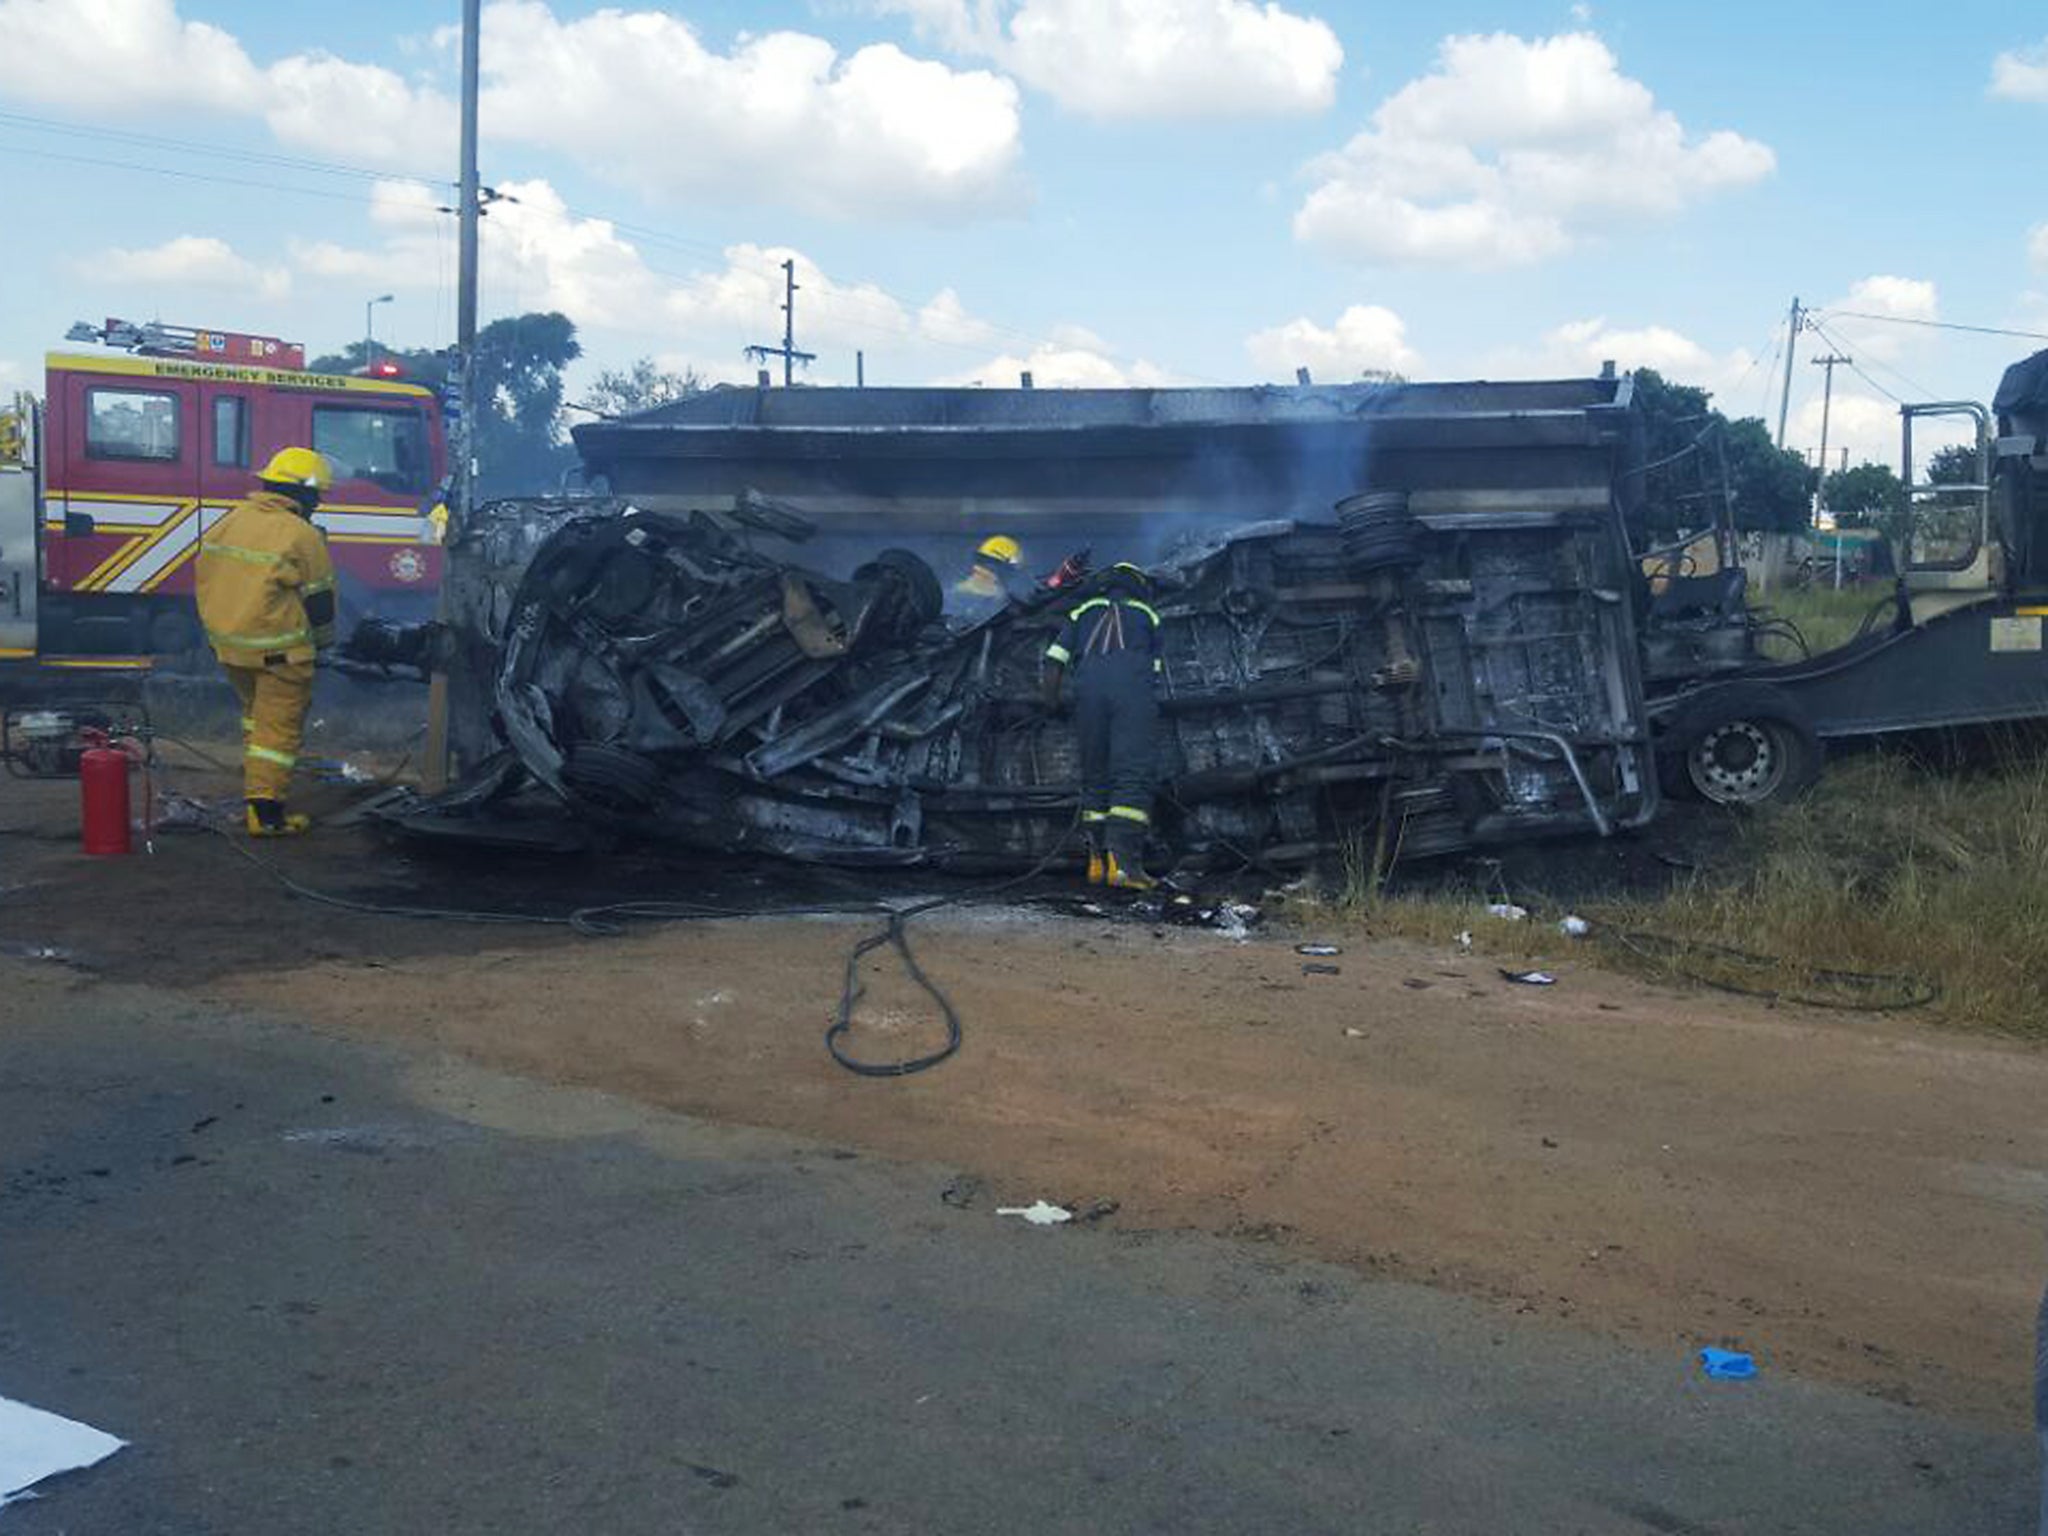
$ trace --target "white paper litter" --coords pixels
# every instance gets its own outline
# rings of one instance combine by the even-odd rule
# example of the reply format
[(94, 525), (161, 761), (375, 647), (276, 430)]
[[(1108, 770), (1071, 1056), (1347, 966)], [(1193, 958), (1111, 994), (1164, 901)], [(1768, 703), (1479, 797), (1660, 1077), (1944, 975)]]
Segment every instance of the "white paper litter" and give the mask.
[(1575, 915), (1567, 915), (1559, 923), (1560, 931), (1568, 937), (1585, 937), (1591, 930), (1591, 924), (1585, 918)]
[(4, 1398), (0, 1398), (0, 1505), (36, 1495), (26, 1492), (35, 1484), (60, 1473), (92, 1466), (122, 1448), (127, 1442), (78, 1422)]
[(1489, 916), (1508, 921), (1522, 921), (1528, 916), (1527, 909), (1519, 905), (1508, 903), (1494, 903), (1487, 906), (1486, 910)]
[(1017, 1216), (1034, 1225), (1049, 1225), (1067, 1222), (1073, 1220), (1073, 1213), (1069, 1210), (1040, 1199), (1027, 1207), (1003, 1207), (996, 1210), (997, 1216)]

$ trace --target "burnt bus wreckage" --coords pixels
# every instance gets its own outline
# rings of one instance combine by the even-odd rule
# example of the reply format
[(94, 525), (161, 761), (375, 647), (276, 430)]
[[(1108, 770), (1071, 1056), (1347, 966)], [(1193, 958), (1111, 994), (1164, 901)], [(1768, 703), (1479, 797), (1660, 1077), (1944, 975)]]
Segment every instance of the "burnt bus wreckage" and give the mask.
[[(1173, 543), (1153, 560), (1163, 659), (1156, 856), (1182, 868), (1288, 865), (1360, 842), (1392, 859), (1645, 823), (1658, 805), (1635, 630), (1641, 585), (1623, 524), (1640, 444), (1626, 378), (1547, 383), (1318, 390), (1322, 415), (1275, 426), (1294, 467), (1285, 497), (1226, 493), (1197, 519), (1168, 474), (1152, 482), (1180, 513)], [(801, 561), (817, 485), (783, 485), (806, 502), (696, 485), (650, 509), (646, 486), (597, 506), (513, 501), (483, 507), (451, 550), (448, 629), (437, 635), (369, 628), (352, 645), (360, 660), (434, 660), (450, 672), (455, 745), (470, 774), (446, 793), (392, 813), (416, 834), (489, 839), (504, 835), (507, 800), (523, 785), (583, 823), (702, 848), (830, 862), (1015, 869), (1077, 848), (1078, 760), (1071, 722), (1038, 704), (1043, 651), (1087, 586), (1046, 593), (968, 628), (948, 627), (941, 578), (921, 555), (847, 530), (863, 513), (836, 506), (839, 576)], [(1032, 544), (1086, 532), (1083, 518), (1046, 491), (1040, 521), (1017, 522), (1034, 491), (1018, 465), (1047, 467), (1077, 486), (1071, 458), (1025, 453), (1010, 460), (1011, 523)], [(1217, 434), (1183, 407), (1162, 432), (1123, 423), (1112, 477), (1186, 460), (1185, 441)], [(1097, 530), (1095, 542), (1127, 544), (1149, 507), (1127, 488), (1124, 525)], [(856, 453), (802, 461), (858, 480), (873, 468)], [(958, 530), (989, 527), (985, 485)], [(987, 470), (990, 443), (948, 441)], [(867, 510), (877, 535), (891, 527), (885, 496)], [(1298, 392), (1196, 391), (1262, 399)]]

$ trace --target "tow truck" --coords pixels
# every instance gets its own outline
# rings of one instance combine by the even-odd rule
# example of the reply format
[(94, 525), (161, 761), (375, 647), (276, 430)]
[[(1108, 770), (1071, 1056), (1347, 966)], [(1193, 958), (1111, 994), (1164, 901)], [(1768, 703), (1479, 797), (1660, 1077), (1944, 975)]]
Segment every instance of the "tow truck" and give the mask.
[[(2009, 367), (1990, 406), (1974, 401), (1918, 402), (1901, 407), (1901, 473), (1916, 530), (1901, 556), (1892, 592), (1874, 603), (1860, 634), (1842, 646), (1789, 661), (1768, 661), (1756, 646), (1760, 629), (1745, 609), (1740, 570), (1714, 558), (1712, 545), (1730, 546), (1733, 525), (1703, 533), (1702, 576), (1674, 577), (1654, 596), (1645, 634), (1651, 689), (1649, 706), (1669, 784), (1724, 804), (1754, 804), (1790, 798), (1818, 777), (1826, 744), (1924, 731), (1971, 728), (2048, 718), (2048, 349)], [(1966, 423), (1977, 467), (1968, 483), (1923, 481), (1915, 453), (1915, 430), (1944, 419)]]
[(192, 602), (193, 562), (202, 532), (250, 489), (252, 469), (288, 443), (310, 445), (333, 461), (337, 481), (316, 518), (334, 553), (344, 613), (423, 618), (430, 612), (442, 569), (436, 522), (424, 512), (445, 474), (446, 448), (440, 408), (432, 391), (398, 376), (395, 363), (372, 368), (370, 377), (306, 372), (304, 346), (265, 335), (111, 320), (72, 326), (67, 341), (100, 343), (106, 353), (49, 353), (42, 400), (24, 392), (0, 403), (0, 664), (143, 668), (152, 657), (192, 651), (203, 641)]

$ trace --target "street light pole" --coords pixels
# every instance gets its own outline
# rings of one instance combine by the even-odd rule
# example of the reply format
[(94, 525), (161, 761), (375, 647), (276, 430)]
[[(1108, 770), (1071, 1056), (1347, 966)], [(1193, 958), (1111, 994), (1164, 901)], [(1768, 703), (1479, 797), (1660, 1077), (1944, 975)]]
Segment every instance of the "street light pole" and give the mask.
[(375, 350), (373, 322), (374, 309), (375, 305), (393, 302), (394, 296), (388, 293), (368, 300), (365, 305), (365, 337), (364, 368), (367, 375), (375, 366)]

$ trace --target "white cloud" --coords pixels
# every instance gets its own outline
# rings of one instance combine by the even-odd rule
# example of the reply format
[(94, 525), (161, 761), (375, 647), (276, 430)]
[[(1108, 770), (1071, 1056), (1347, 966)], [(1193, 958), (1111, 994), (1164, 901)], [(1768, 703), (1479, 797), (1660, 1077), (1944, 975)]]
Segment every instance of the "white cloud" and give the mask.
[[(1893, 363), (1930, 345), (1935, 333), (1925, 327), (1894, 322), (1932, 322), (1939, 318), (1938, 290), (1932, 281), (1880, 274), (1857, 280), (1844, 295), (1821, 307), (1819, 312), (1829, 345), (1838, 342), (1853, 354)], [(1857, 316), (1879, 316), (1877, 321)]]
[(351, 162), (376, 166), (417, 167), (451, 159), (458, 140), (456, 104), (436, 91), (411, 84), (384, 67), (353, 63), (321, 53), (289, 56), (266, 69), (263, 117), (278, 141), (307, 148)]
[(1617, 328), (1601, 316), (1567, 322), (1546, 332), (1535, 346), (1503, 349), (1485, 357), (1478, 371), (1487, 377), (1532, 377), (1575, 378), (1595, 376), (1608, 361), (1622, 372), (1649, 367), (1672, 382), (1704, 388), (1716, 396), (1716, 405), (1732, 417), (1755, 412), (1755, 400), (1733, 397), (1737, 386), (1758, 383), (1757, 358), (1745, 348), (1719, 354), (1672, 327), (1656, 324)]
[[(595, 174), (662, 195), (772, 203), (836, 215), (942, 218), (1012, 210), (1025, 202), (1016, 85), (986, 70), (958, 70), (881, 43), (843, 57), (823, 38), (787, 31), (744, 36), (724, 54), (707, 46), (691, 25), (662, 9), (609, 9), (564, 21), (542, 0), (495, 0), (484, 10), (482, 124), (487, 144), (522, 143), (567, 155)], [(309, 49), (259, 66), (233, 35), (181, 16), (174, 0), (0, 0), (0, 99), (141, 119), (175, 110), (260, 117), (277, 141), (354, 163), (411, 171), (451, 160), (455, 144), (455, 109), (444, 90), (385, 68)], [(444, 28), (433, 55), (445, 70), (457, 35)]]
[(2029, 233), (2027, 246), (2029, 262), (2038, 270), (2048, 272), (2048, 221), (2035, 226)]
[(1291, 379), (1297, 367), (1307, 366), (1314, 378), (1329, 383), (1355, 379), (1368, 370), (1414, 375), (1421, 363), (1420, 354), (1406, 341), (1404, 321), (1393, 311), (1378, 305), (1353, 305), (1346, 308), (1328, 329), (1303, 316), (1247, 337), (1246, 348), (1256, 366), (1272, 378)]
[(263, 268), (234, 251), (228, 243), (216, 237), (183, 235), (149, 248), (109, 248), (85, 259), (80, 265), (92, 277), (116, 283), (136, 283), (178, 288), (233, 289), (272, 300), (288, 294), (292, 276), (286, 268)]
[(1447, 263), (1479, 269), (1528, 264), (1566, 251), (1587, 235), (1616, 222), (1674, 214), (1712, 192), (1757, 181), (1774, 170), (1774, 153), (1765, 145), (1725, 130), (1694, 136), (1637, 81), (1624, 75), (1604, 42), (1588, 32), (1531, 40), (1505, 34), (1451, 37), (1442, 44), (1435, 71), (1409, 83), (1380, 105), (1366, 130), (1308, 168), (1316, 182), (1293, 219), (1296, 237), (1343, 257), (1371, 263)]
[[(1879, 463), (1898, 468), (1901, 439), (1900, 421), (1897, 403), (1854, 388), (1844, 388), (1844, 378), (1838, 371), (1831, 404), (1827, 406), (1827, 466), (1830, 473), (1846, 464)], [(1795, 409), (1787, 436), (1787, 447), (1807, 454), (1810, 463), (1819, 450), (1824, 404), (1822, 393), (1818, 391)], [(1950, 441), (1961, 441), (1962, 433), (1952, 431), (1938, 418), (1915, 427), (1915, 459), (1924, 465), (1926, 455)]]
[(278, 140), (377, 165), (429, 163), (452, 149), (454, 115), (451, 103), (379, 66), (353, 64), (318, 53), (296, 54), (259, 68), (232, 33), (179, 15), (175, 0), (0, 0), (0, 98), (87, 114), (143, 118), (169, 111), (261, 115)]
[(911, 15), (922, 33), (958, 52), (981, 56), (1072, 110), (1099, 117), (1222, 117), (1308, 113), (1330, 107), (1344, 55), (1334, 31), (1323, 21), (1255, 0), (878, 0), (879, 9)]
[(2048, 103), (2048, 38), (2039, 45), (2002, 52), (1994, 58), (1989, 92), (1994, 95), (2018, 100)]
[(17, 101), (60, 106), (82, 112), (142, 115), (169, 107), (235, 111), (263, 90), (259, 73), (235, 37), (206, 23), (182, 20), (173, 0), (0, 0), (0, 92)]
[(1166, 387), (1178, 382), (1169, 371), (1142, 359), (1124, 365), (1094, 346), (1046, 342), (1022, 354), (1006, 352), (991, 358), (978, 367), (960, 371), (935, 382), (953, 385), (984, 385), (997, 388), (1014, 388), (1020, 384), (1022, 373), (1029, 372), (1036, 388), (1143, 388)]
[[(494, 205), (484, 231), (482, 284), (487, 311), (560, 310), (576, 322), (594, 364), (609, 366), (652, 354), (671, 370), (694, 369), (709, 381), (750, 382), (758, 366), (741, 355), (746, 344), (780, 341), (785, 259), (796, 262), (799, 345), (820, 355), (806, 376), (815, 382), (852, 382), (855, 350), (868, 351), (871, 380), (921, 384), (949, 377), (1012, 384), (1019, 369), (1032, 368), (1039, 383), (1168, 383), (1166, 371), (1144, 362), (1119, 363), (1103, 341), (1078, 327), (1061, 327), (1025, 355), (1000, 356), (962, 372), (960, 353), (999, 350), (1003, 329), (974, 314), (955, 289), (942, 289), (920, 304), (907, 303), (873, 284), (838, 278), (793, 247), (740, 243), (725, 248), (718, 265), (681, 274), (655, 270), (632, 239), (610, 223), (570, 211), (549, 182), (501, 182), (510, 200)], [(292, 263), (304, 279), (346, 285), (350, 292), (433, 288), (452, 270), (452, 224), (434, 208), (440, 193), (420, 183), (379, 182), (370, 215), (382, 241), (367, 247), (321, 241), (293, 243)]]
[(593, 171), (663, 195), (762, 198), (826, 214), (944, 216), (1015, 208), (1023, 199), (1016, 86), (986, 71), (957, 71), (886, 44), (866, 46), (844, 58), (822, 38), (788, 31), (741, 37), (729, 55), (708, 48), (690, 24), (666, 12), (607, 10), (564, 22), (542, 0), (495, 0), (484, 15), (482, 115), (492, 136), (568, 153)]

